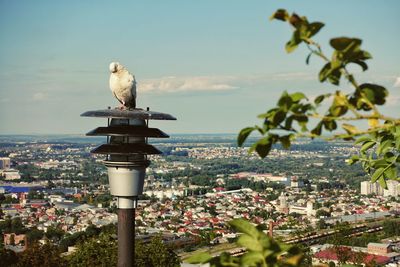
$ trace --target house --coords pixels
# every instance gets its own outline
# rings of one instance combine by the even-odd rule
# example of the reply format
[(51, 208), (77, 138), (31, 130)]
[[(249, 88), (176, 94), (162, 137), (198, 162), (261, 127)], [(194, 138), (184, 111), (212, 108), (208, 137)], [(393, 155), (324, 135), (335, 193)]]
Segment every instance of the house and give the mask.
[(390, 244), (376, 243), (369, 243), (367, 247), (368, 249), (368, 253), (379, 255), (386, 255), (392, 252), (391, 246)]

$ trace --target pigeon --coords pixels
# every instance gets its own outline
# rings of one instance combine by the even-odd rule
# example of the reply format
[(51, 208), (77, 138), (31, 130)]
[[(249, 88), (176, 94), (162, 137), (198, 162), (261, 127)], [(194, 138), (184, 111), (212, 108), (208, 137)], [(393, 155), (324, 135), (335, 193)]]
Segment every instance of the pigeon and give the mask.
[(136, 81), (134, 76), (123, 66), (117, 62), (112, 62), (109, 67), (111, 73), (109, 82), (110, 84), (110, 88), (117, 100), (122, 104), (121, 109), (126, 108), (131, 109), (136, 107)]

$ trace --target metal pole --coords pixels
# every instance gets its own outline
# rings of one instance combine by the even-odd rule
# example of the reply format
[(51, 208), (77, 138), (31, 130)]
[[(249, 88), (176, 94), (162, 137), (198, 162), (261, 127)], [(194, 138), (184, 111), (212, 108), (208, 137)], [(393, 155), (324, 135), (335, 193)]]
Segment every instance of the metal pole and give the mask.
[(135, 247), (134, 249), (135, 242), (135, 223), (134, 219), (135, 209), (118, 209), (118, 267), (130, 267), (134, 266), (135, 259), (134, 258)]

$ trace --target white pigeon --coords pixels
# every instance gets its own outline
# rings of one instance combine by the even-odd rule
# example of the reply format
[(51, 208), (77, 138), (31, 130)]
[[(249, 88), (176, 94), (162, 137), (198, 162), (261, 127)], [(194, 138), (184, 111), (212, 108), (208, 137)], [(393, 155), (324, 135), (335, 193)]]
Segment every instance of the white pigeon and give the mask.
[(136, 107), (136, 81), (134, 76), (123, 66), (117, 62), (112, 62), (109, 67), (111, 73), (109, 82), (110, 84), (110, 88), (117, 100), (122, 104), (121, 109), (125, 107), (129, 109)]

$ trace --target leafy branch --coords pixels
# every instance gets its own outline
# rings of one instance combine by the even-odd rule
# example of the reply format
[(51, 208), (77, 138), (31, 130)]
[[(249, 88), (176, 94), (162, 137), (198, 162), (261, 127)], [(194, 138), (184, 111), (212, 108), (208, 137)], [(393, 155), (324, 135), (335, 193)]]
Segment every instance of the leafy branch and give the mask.
[(230, 267), (251, 266), (274, 267), (282, 267), (299, 266), (303, 258), (302, 250), (297, 247), (279, 243), (269, 237), (263, 232), (244, 219), (235, 219), (227, 223), (237, 232), (241, 234), (236, 243), (240, 246), (245, 248), (246, 252), (241, 257), (235, 257), (225, 252), (218, 256), (212, 257), (208, 252), (201, 252), (194, 255), (188, 259), (188, 263), (209, 263), (211, 267), (230, 266)]
[[(370, 83), (363, 83), (359, 84), (353, 74), (348, 71), (349, 64), (355, 64), (361, 67), (364, 72), (369, 68), (366, 61), (372, 58), (371, 54), (361, 48), (362, 40), (357, 38), (341, 37), (331, 39), (329, 43), (334, 50), (330, 58), (324, 53), (321, 46), (313, 38), (325, 25), (321, 22), (308, 22), (307, 18), (294, 13), (290, 15), (285, 9), (279, 9), (271, 16), (271, 20), (278, 20), (288, 23), (293, 30), (292, 38), (286, 43), (285, 48), (288, 53), (293, 52), (300, 44), (304, 43), (310, 51), (306, 58), (306, 65), (312, 56), (319, 58), (325, 63), (319, 72), (318, 78), (321, 83), (330, 83), (339, 87), (342, 79), (346, 80), (354, 89), (353, 93), (345, 94), (340, 89), (332, 93), (321, 94), (312, 101), (302, 92), (289, 93), (284, 90), (275, 107), (258, 116), (263, 122), (261, 126), (247, 127), (240, 131), (237, 142), (239, 146), (243, 146), (246, 140), (252, 132), (257, 131), (262, 137), (249, 148), (249, 153), (256, 152), (262, 159), (268, 155), (274, 144), (280, 143), (285, 149), (290, 148), (292, 141), (298, 137), (353, 140), (360, 137), (355, 144), (368, 145), (368, 153), (361, 148), (358, 156), (349, 160), (350, 165), (360, 160), (365, 171), (370, 174), (372, 183), (377, 181), (386, 189), (386, 179), (400, 180), (397, 176), (397, 167), (399, 162), (400, 138), (400, 119), (386, 116), (379, 111), (378, 106), (384, 105), (389, 91), (381, 85)], [(369, 128), (365, 129), (360, 129), (353, 125), (345, 122), (360, 121), (368, 121)], [(327, 137), (323, 136), (323, 131), (334, 132), (340, 127), (343, 131)], [(323, 103), (330, 99), (331, 101), (327, 110), (320, 112)], [(313, 124), (311, 130), (309, 124)]]

